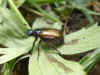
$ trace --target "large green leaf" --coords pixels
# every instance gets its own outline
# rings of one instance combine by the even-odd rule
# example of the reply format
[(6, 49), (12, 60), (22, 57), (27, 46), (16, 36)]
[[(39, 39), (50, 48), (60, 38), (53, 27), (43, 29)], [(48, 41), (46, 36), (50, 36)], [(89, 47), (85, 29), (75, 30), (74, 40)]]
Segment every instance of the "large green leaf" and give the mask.
[(26, 32), (28, 28), (19, 20), (18, 16), (17, 16), (13, 13), (7, 9), (3, 8), (0, 7), (0, 44), (8, 48), (0, 48), (0, 53), (2, 56), (0, 58), (0, 64), (7, 62), (23, 54), (24, 54), (29, 51), (32, 45), (32, 42), (34, 38), (30, 37), (31, 38), (27, 38)]
[[(7, 44), (7, 43), (12, 42), (14, 43), (14, 39), (23, 39), (21, 38), (26, 37), (26, 32), (27, 28), (26, 27), (19, 19), (15, 14), (10, 11), (7, 10), (9, 9), (0, 8), (0, 19), (2, 23), (0, 25), (0, 43), (5, 46), (11, 46), (11, 44)], [(17, 44), (14, 45), (17, 46)]]
[(41, 50), (40, 52), (39, 59), (38, 56), (37, 51), (34, 51), (33, 55), (34, 56), (30, 57), (29, 62), (29, 75), (86, 75), (84, 71), (83, 72), (83, 67), (81, 67), (81, 65), (73, 61), (69, 61), (65, 60), (58, 55), (56, 54), (49, 54), (45, 52), (43, 51), (45, 50)]
[(96, 26), (98, 25), (96, 24), (94, 25), (89, 28), (84, 28), (81, 30), (77, 32), (75, 32), (71, 34), (65, 36), (65, 45), (61, 46), (58, 50), (63, 54), (69, 54), (67, 55), (72, 54), (80, 53), (92, 50), (96, 48), (99, 48), (100, 46), (100, 38), (99, 40), (100, 34), (99, 36), (100, 30), (100, 26)]

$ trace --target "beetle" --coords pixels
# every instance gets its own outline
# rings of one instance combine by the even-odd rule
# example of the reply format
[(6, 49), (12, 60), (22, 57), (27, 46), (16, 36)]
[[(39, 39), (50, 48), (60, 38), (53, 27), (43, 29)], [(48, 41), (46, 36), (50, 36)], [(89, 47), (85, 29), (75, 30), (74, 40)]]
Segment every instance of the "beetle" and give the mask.
[(35, 41), (36, 42), (39, 37), (40, 39), (38, 46), (38, 57), (39, 55), (39, 51), (40, 43), (43, 41), (44, 42), (53, 48), (55, 48), (55, 50), (57, 50), (60, 55), (60, 53), (54, 46), (54, 45), (58, 45), (56, 46), (63, 44), (64, 43), (63, 32), (63, 27), (62, 25), (62, 30), (55, 29), (51, 28), (42, 28), (33, 30), (31, 29), (27, 31), (27, 35), (30, 36), (34, 36), (35, 38), (35, 39), (33, 43), (32, 50), (31, 49), (29, 53), (32, 53), (33, 49), (35, 45)]

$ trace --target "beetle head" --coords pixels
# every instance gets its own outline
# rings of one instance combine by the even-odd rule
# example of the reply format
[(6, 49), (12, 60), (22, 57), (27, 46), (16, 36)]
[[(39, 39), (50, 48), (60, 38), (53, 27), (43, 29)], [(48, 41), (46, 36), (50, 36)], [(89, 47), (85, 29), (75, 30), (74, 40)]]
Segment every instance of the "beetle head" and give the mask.
[(33, 30), (31, 29), (27, 31), (27, 35), (30, 36), (34, 35), (33, 34)]
[(40, 29), (37, 29), (33, 30), (31, 29), (27, 31), (27, 35), (30, 36), (38, 37), (40, 34)]

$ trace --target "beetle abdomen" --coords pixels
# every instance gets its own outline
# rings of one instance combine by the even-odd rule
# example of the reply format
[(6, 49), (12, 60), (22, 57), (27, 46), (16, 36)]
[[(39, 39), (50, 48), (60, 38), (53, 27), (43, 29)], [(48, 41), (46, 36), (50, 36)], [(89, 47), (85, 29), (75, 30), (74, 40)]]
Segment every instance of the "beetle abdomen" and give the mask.
[(61, 31), (56, 29), (43, 29), (40, 34), (40, 37), (44, 37), (52, 39), (55, 38), (62, 38), (63, 36)]
[(51, 43), (55, 45), (59, 45), (63, 43), (64, 42), (63, 37), (63, 35), (61, 31), (56, 29), (44, 29), (40, 32), (40, 36), (41, 40), (45, 41), (43, 42)]

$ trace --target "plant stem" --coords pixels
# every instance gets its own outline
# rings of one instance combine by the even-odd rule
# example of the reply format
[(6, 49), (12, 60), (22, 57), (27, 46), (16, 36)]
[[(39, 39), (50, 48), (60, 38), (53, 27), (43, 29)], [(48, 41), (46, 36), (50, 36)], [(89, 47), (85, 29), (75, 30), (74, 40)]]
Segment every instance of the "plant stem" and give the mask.
[(25, 24), (28, 29), (30, 29), (31, 28), (27, 22), (21, 14), (20, 12), (15, 5), (12, 0), (8, 0), (8, 2), (13, 11), (15, 11), (16, 15), (18, 15), (19, 19), (21, 20), (23, 24)]
[(40, 7), (36, 2), (33, 2), (33, 4), (41, 13), (43, 15), (55, 22), (59, 22), (61, 21), (57, 18), (52, 16), (45, 11), (41, 8)]
[(44, 3), (51, 3), (60, 2), (62, 0), (37, 0), (37, 3), (41, 4)]
[(22, 7), (25, 9), (30, 12), (34, 13), (40, 16), (44, 16), (39, 12), (38, 11), (31, 9), (33, 8), (26, 7)]
[(52, 4), (53, 2), (53, 4), (57, 2), (58, 3), (63, 1), (65, 0), (29, 0), (26, 2), (28, 2), (32, 4), (34, 3), (34, 1), (39, 4)]

